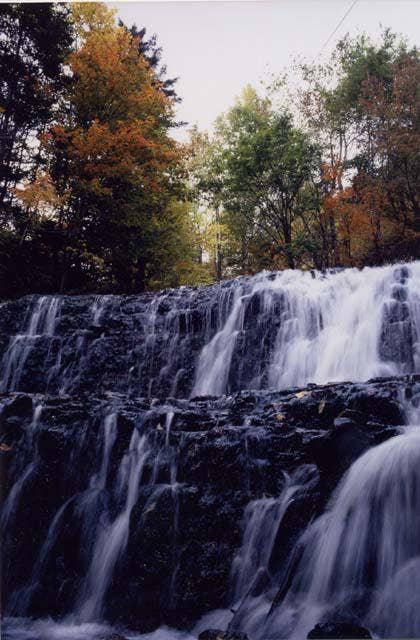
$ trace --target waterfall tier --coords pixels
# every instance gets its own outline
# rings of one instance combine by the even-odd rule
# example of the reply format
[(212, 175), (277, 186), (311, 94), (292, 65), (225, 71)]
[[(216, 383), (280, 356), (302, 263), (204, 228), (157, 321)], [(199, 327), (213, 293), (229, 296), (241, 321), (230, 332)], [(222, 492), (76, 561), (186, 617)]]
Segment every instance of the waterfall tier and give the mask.
[(355, 269), (325, 273), (290, 271), (259, 274), (200, 289), (182, 288), (161, 293), (132, 296), (99, 296), (61, 297), (33, 296), (0, 305), (0, 390), (64, 395), (91, 392), (116, 391), (135, 397), (184, 397), (230, 393), (244, 389), (285, 389), (310, 383), (323, 384), (335, 381), (363, 381), (376, 377), (420, 372), (420, 265), (418, 261), (407, 266)]
[(322, 512), (330, 493), (343, 473), (363, 451), (396, 435), (404, 418), (401, 399), (407, 392), (416, 397), (420, 392), (420, 382), (411, 377), (361, 384), (338, 384), (295, 391), (247, 391), (219, 399), (173, 400), (161, 404), (139, 399), (128, 400), (119, 394), (60, 398), (18, 393), (4, 396), (2, 413), (3, 455), (7, 472), (6, 499), (3, 507), (4, 555), (2, 578), (6, 613), (15, 616), (63, 616), (78, 624), (106, 619), (146, 631), (161, 624), (191, 625), (205, 612), (265, 590), (269, 581), (273, 589), (280, 582), (295, 542), (312, 518)]

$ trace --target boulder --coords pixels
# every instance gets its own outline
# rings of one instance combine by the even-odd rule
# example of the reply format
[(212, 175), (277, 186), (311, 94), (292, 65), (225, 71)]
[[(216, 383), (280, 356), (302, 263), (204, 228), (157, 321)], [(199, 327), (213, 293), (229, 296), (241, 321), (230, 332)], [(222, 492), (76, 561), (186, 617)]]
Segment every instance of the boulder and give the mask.
[(204, 630), (198, 637), (198, 640), (248, 640), (248, 636), (246, 634), (239, 632), (233, 632), (223, 631), (215, 629)]
[(7, 404), (4, 411), (6, 416), (27, 417), (32, 414), (33, 406), (32, 398), (25, 394), (16, 394), (12, 395), (10, 400)]
[(363, 627), (349, 623), (324, 623), (318, 624), (308, 633), (307, 638), (312, 639), (324, 640), (331, 639), (341, 640), (362, 639), (371, 639), (372, 636), (368, 630)]

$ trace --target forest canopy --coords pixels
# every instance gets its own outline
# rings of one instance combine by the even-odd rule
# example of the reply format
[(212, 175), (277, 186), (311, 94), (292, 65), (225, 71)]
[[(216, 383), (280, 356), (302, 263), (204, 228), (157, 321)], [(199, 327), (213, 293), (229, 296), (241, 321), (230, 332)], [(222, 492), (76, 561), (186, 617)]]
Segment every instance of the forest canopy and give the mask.
[(262, 93), (248, 85), (227, 112), (219, 116), (211, 133), (191, 127), (187, 144), (176, 143), (176, 79), (168, 78), (156, 34), (149, 37), (146, 27), (117, 22), (115, 12), (103, 3), (12, 4), (0, 4), (0, 296), (9, 297), (34, 292), (135, 292), (184, 284), (206, 284), (227, 277), (268, 269), (360, 266), (420, 257), (420, 62), (418, 50), (387, 30), (377, 42), (365, 35), (342, 38), (325, 64), (298, 64), (292, 71), (300, 77), (296, 91), (283, 75)]
[(361, 266), (420, 257), (419, 235), (420, 227), (420, 62), (418, 49), (407, 46), (403, 40), (386, 30), (378, 44), (363, 36), (341, 40), (326, 64), (298, 65), (294, 72), (300, 75), (299, 90), (291, 92), (283, 76), (263, 98), (251, 87), (247, 87), (232, 108), (218, 119), (212, 137), (193, 131), (190, 148), (195, 152), (194, 167), (195, 182), (198, 194), (214, 212), (213, 219), (221, 226), (218, 260), (231, 273), (244, 273), (265, 268), (326, 268), (342, 266)]

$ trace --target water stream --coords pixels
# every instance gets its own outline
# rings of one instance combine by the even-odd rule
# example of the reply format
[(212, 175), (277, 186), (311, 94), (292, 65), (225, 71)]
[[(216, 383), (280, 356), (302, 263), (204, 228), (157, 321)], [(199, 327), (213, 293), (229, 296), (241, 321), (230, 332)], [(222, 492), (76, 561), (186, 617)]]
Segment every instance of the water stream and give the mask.
[[(266, 272), (201, 289), (180, 288), (152, 296), (88, 296), (78, 299), (77, 316), (70, 298), (42, 296), (28, 299), (23, 329), (11, 337), (0, 366), (0, 389), (67, 394), (78, 393), (86, 387), (148, 397), (217, 395), (242, 389), (286, 388), (344, 380), (361, 381), (380, 376), (400, 375), (420, 371), (420, 261), (409, 265), (345, 270), (334, 272)], [(31, 358), (42, 352), (35, 365)], [(36, 365), (37, 376), (30, 375)]]
[[(142, 501), (143, 514), (156, 507), (161, 496), (169, 496), (172, 505), (168, 536), (171, 552), (167, 580), (168, 606), (176, 606), (175, 590), (183, 547), (180, 541), (181, 482), (179, 478), (179, 442), (172, 444), (176, 417), (173, 405), (142, 411), (125, 444), (121, 445), (120, 404), (129, 397), (213, 396), (245, 389), (286, 389), (336, 381), (363, 381), (378, 377), (420, 373), (420, 262), (404, 266), (322, 273), (297, 272), (265, 273), (201, 290), (186, 289), (143, 297), (98, 296), (79, 299), (73, 316), (66, 298), (45, 296), (30, 298), (20, 332), (11, 336), (1, 362), (0, 390), (6, 392), (50, 390), (60, 396), (85, 392), (102, 394), (104, 404), (94, 451), (95, 462), (84, 485), (61, 501), (54, 513), (26, 583), (9, 596), (5, 637), (11, 640), (97, 640), (113, 630), (105, 621), (106, 601), (128, 544), (134, 511)], [(189, 632), (164, 628), (142, 635), (120, 628), (127, 638), (192, 640), (200, 630), (211, 626), (245, 631), (251, 640), (302, 639), (317, 622), (331, 620), (358, 622), (380, 637), (420, 637), (420, 616), (417, 597), (420, 587), (420, 397), (400, 398), (406, 409), (406, 423), (395, 436), (365, 451), (344, 474), (322, 513), (308, 523), (296, 544), (287, 575), (274, 562), (283, 520), (293, 502), (315, 488), (319, 479), (315, 465), (302, 465), (279, 480), (277, 493), (251, 495), (242, 512), (241, 539), (231, 564), (229, 594), (221, 609), (209, 613)], [(83, 572), (76, 597), (63, 619), (29, 620), (28, 615), (58, 538), (70, 517), (78, 521)], [(15, 478), (0, 514), (3, 535), (10, 535), (21, 497), (37, 470), (40, 459), (35, 443), (44, 416), (42, 396), (36, 396), (33, 413), (11, 472)], [(191, 412), (186, 433), (201, 433), (197, 417)], [(233, 426), (240, 435), (249, 428), (246, 420)], [(244, 438), (249, 473), (254, 462), (248, 456), (248, 438)], [(194, 442), (189, 463), (194, 463)]]

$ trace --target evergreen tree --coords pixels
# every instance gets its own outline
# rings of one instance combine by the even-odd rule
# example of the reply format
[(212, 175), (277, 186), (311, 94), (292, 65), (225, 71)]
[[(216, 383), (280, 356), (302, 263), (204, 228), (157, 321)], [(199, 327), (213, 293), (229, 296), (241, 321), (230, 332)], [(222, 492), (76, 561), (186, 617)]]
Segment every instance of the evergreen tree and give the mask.
[[(144, 58), (156, 73), (157, 79), (160, 84), (163, 91), (167, 96), (175, 101), (179, 102), (180, 99), (176, 92), (175, 87), (178, 78), (167, 78), (167, 66), (162, 63), (162, 48), (158, 43), (158, 39), (156, 34), (146, 38), (147, 31), (147, 27), (138, 28), (135, 24), (130, 27), (129, 31), (133, 37), (138, 39), (139, 52)], [(121, 19), (119, 22), (120, 26), (125, 26)]]
[(37, 151), (36, 138), (52, 119), (53, 110), (63, 86), (63, 62), (68, 52), (71, 41), (71, 27), (68, 17), (68, 9), (64, 4), (40, 3), (29, 4), (27, 3), (0, 4), (0, 31), (2, 35), (0, 39), (0, 214), (4, 222), (12, 218), (12, 223), (17, 225), (26, 224), (21, 219), (22, 213), (16, 203), (11, 189), (26, 177), (33, 176), (40, 161)]

